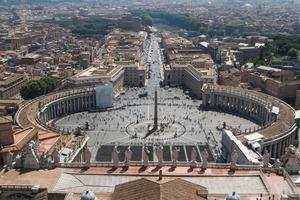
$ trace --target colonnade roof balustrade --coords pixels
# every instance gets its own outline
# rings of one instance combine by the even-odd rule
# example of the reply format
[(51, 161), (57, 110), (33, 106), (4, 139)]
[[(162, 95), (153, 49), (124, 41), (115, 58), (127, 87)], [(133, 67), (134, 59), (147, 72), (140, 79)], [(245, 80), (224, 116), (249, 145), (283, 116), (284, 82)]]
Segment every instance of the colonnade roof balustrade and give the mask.
[(289, 105), (283, 101), (275, 97), (266, 94), (251, 90), (240, 88), (236, 88), (228, 86), (209, 85), (205, 85), (203, 88), (204, 93), (210, 93), (221, 94), (226, 96), (228, 95), (232, 95), (251, 100), (260, 103), (264, 105), (268, 108), (271, 113), (272, 111), (272, 107), (276, 107), (279, 108), (279, 113), (277, 116), (277, 120), (270, 125), (263, 128), (258, 132), (264, 135), (266, 140), (271, 140), (282, 136), (291, 132), (295, 129), (295, 119), (294, 121), (295, 114), (295, 110)]
[(36, 116), (39, 111), (39, 107), (42, 107), (52, 102), (53, 101), (70, 96), (82, 93), (86, 93), (90, 92), (94, 90), (94, 87), (79, 87), (77, 88), (67, 89), (59, 91), (56, 91), (46, 95), (41, 96), (31, 100), (26, 101), (20, 105), (18, 110), (15, 116), (15, 121), (20, 127), (24, 128), (28, 127), (33, 126), (37, 127), (41, 129), (45, 129), (44, 127), (40, 125), (38, 121), (36, 120)]

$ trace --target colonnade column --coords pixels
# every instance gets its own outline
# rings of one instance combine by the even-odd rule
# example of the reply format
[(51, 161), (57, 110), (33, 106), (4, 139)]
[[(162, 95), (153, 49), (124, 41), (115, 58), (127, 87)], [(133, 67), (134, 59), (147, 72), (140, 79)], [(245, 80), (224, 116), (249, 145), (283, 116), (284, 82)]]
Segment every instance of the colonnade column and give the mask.
[(274, 157), (277, 158), (277, 144), (273, 144), (274, 146)]
[(202, 103), (205, 107), (207, 104), (207, 97), (205, 93), (203, 93), (202, 96)]

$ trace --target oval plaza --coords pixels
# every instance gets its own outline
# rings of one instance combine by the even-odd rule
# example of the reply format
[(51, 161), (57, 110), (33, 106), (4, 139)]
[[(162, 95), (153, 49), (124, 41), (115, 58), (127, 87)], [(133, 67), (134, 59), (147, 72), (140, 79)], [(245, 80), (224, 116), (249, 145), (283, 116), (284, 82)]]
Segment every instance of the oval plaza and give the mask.
[[(86, 143), (78, 143), (79, 146), (87, 146), (92, 154), (92, 161), (111, 165), (111, 153), (116, 146), (120, 151), (120, 161), (124, 159), (123, 152), (130, 147), (134, 155), (132, 159), (136, 165), (142, 165), (143, 150), (147, 147), (150, 152), (150, 163), (155, 165), (158, 160), (154, 150), (162, 146), (164, 155), (163, 159), (168, 165), (172, 160), (172, 152), (175, 147), (179, 149), (179, 164), (189, 165), (191, 151), (194, 147), (197, 152), (197, 160), (201, 161), (203, 152), (208, 151), (210, 162), (226, 162), (233, 149), (237, 150), (240, 164), (256, 164), (260, 162), (262, 154), (267, 150), (273, 158), (280, 158), (288, 146), (298, 144), (297, 123), (300, 123), (295, 110), (286, 103), (274, 97), (262, 93), (239, 88), (220, 86), (216, 84), (216, 74), (212, 72), (213, 62), (203, 56), (202, 52), (181, 50), (184, 55), (189, 53), (202, 55), (195, 61), (191, 61), (186, 57), (182, 60), (173, 55), (175, 47), (176, 40), (168, 34), (164, 35), (161, 40), (152, 35), (148, 41), (142, 33), (134, 36), (127, 34), (121, 35), (137, 42), (131, 42), (137, 47), (135, 56), (140, 58), (139, 63), (124, 47), (123, 51), (124, 60), (120, 59), (111, 64), (106, 56), (113, 57), (117, 48), (114, 41), (120, 37), (121, 33), (115, 32), (106, 38), (106, 44), (107, 52), (103, 58), (108, 60), (100, 66), (91, 67), (76, 75), (69, 80), (69, 89), (59, 91), (46, 95), (25, 103), (21, 106), (16, 116), (16, 121), (21, 127), (34, 126), (66, 135), (76, 133), (87, 138)], [(79, 148), (78, 154), (63, 159), (67, 162), (84, 161), (83, 150)], [(189, 47), (188, 41), (179, 41)], [(163, 52), (159, 47), (159, 41), (163, 47)]]

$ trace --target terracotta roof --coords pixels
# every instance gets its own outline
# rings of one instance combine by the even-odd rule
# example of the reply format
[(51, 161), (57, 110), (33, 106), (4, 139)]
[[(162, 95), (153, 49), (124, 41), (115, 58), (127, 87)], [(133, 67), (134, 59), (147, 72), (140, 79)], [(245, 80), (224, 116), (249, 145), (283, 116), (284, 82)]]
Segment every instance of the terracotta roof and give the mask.
[(163, 178), (162, 180), (158, 180), (157, 176), (152, 178), (143, 178), (125, 183), (116, 186), (113, 195), (113, 200), (138, 200), (142, 199), (153, 200), (167, 200), (188, 199), (192, 199), (203, 200), (207, 199), (208, 191), (205, 187), (201, 186), (179, 178), (173, 179), (175, 178)]
[(34, 139), (37, 133), (37, 129), (32, 127), (28, 127), (30, 128), (24, 128), (26, 129), (19, 130), (13, 133), (14, 135), (14, 144), (8, 145), (3, 147), (0, 152), (14, 151), (18, 151), (23, 149), (25, 145), (29, 143), (30, 141)]
[(53, 132), (49, 132), (40, 130), (38, 131), (39, 147), (39, 151), (42, 152), (47, 152), (52, 149), (52, 147), (56, 144), (59, 139), (59, 134)]

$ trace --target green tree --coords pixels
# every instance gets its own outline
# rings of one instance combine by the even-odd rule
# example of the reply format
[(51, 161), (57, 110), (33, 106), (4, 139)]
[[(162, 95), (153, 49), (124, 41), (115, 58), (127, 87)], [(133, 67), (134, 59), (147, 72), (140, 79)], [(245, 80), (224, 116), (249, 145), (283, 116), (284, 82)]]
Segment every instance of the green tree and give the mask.
[(57, 86), (56, 81), (54, 78), (48, 77), (46, 77), (39, 80), (31, 80), (26, 83), (26, 85), (21, 88), (20, 93), (22, 98), (26, 100), (28, 99), (32, 99), (44, 94), (46, 94), (53, 91), (56, 87)]
[(26, 99), (24, 100), (30, 99), (29, 90), (27, 85), (23, 86), (22, 87), (20, 90), (20, 94), (23, 99)]
[(217, 32), (216, 31), (215, 29), (210, 29), (210, 31), (209, 29), (207, 33), (208, 35), (208, 36), (212, 38), (213, 37), (215, 36)]
[(152, 17), (148, 14), (143, 14), (141, 18), (142, 20), (142, 24), (148, 26), (152, 26), (153, 25), (153, 21)]
[(298, 51), (294, 48), (291, 48), (288, 52), (287, 54), (290, 58), (295, 59), (297, 59), (298, 55)]
[[(140, 11), (134, 10), (130, 12), (134, 15), (139, 16), (143, 19), (152, 19), (151, 20), (153, 24), (152, 18), (153, 19), (160, 21), (158, 22), (160, 23), (185, 29), (187, 30), (198, 31), (201, 26), (200, 22), (189, 14), (185, 14), (169, 13), (164, 11), (158, 10), (150, 10)], [(150, 24), (150, 20), (149, 21)]]
[(31, 99), (36, 97), (40, 95), (41, 93), (41, 88), (39, 82), (35, 80), (30, 80), (32, 81), (27, 82), (27, 84), (21, 88), (20, 93), (22, 97), (22, 98), (27, 99)]
[(53, 78), (49, 77), (45, 77), (41, 79), (40, 82), (42, 82), (45, 87), (44, 89), (45, 93), (48, 93), (52, 91), (56, 88), (57, 84), (56, 80)]

